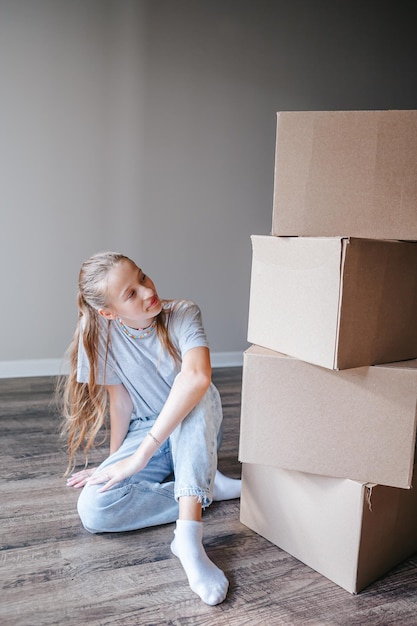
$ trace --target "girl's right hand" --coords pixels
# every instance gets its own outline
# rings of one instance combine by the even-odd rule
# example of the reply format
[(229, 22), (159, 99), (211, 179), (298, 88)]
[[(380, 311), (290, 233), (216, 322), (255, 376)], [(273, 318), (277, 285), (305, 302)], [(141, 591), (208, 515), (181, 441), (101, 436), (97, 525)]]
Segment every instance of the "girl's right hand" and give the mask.
[(67, 486), (80, 489), (80, 488), (84, 487), (87, 481), (93, 474), (97, 468), (90, 468), (79, 471), (73, 474), (67, 478)]

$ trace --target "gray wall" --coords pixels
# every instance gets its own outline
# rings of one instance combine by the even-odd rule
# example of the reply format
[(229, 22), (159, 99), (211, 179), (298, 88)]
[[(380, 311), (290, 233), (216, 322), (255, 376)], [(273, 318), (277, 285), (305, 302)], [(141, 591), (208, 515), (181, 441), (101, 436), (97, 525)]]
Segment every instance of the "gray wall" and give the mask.
[(250, 234), (268, 234), (271, 227), (276, 110), (417, 108), (415, 33), (410, 15), (412, 2), (383, 3), (366, 0), (0, 0), (0, 275), (1, 293), (0, 358), (7, 376), (13, 361), (61, 359), (71, 337), (76, 319), (76, 279), (82, 260), (100, 249), (118, 249), (133, 257), (154, 279), (161, 296), (192, 298), (200, 304), (213, 353), (240, 355), (245, 348), (251, 261)]

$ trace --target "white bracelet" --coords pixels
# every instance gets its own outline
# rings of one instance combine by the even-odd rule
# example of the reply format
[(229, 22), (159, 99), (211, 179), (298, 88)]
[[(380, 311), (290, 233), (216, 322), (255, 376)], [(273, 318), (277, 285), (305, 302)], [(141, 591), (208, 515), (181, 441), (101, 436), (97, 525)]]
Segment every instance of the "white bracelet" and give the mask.
[(157, 445), (158, 446), (162, 445), (161, 444), (161, 442), (149, 431), (148, 430), (147, 435), (151, 437), (151, 438)]

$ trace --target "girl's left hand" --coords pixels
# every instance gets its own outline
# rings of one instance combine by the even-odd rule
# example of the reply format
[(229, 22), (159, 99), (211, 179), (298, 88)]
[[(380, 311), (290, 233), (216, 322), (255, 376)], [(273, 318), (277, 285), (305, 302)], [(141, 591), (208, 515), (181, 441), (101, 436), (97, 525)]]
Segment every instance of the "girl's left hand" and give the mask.
[(77, 472), (73, 474), (67, 478), (67, 486), (80, 489), (84, 486), (89, 478), (93, 475), (97, 468), (89, 468)]
[(141, 470), (147, 464), (140, 463), (137, 456), (133, 455), (114, 464), (104, 468), (99, 472), (94, 473), (86, 482), (90, 485), (105, 483), (104, 486), (99, 489), (98, 492), (104, 492), (111, 488), (114, 485), (131, 476)]

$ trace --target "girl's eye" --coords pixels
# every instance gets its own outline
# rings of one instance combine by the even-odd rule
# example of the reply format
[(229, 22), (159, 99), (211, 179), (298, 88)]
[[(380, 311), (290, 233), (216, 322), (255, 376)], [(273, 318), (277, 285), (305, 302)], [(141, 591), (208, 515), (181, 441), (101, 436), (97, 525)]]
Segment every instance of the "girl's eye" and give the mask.
[(145, 281), (147, 277), (147, 276), (146, 274), (142, 274), (142, 282), (146, 282)]
[(135, 292), (133, 291), (131, 291), (128, 296), (128, 299), (131, 299), (135, 294)]

